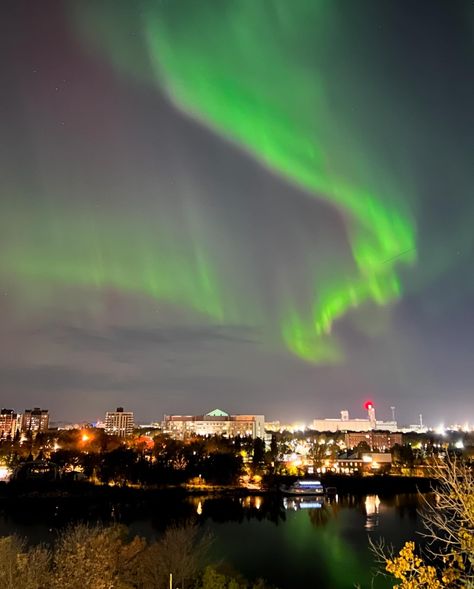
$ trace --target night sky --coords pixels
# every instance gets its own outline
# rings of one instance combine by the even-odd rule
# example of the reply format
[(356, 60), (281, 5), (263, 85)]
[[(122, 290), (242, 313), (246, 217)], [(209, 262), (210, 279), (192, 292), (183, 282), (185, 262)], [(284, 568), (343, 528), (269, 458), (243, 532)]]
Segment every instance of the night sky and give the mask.
[(33, 405), (50, 408), (54, 420), (95, 420), (120, 404), (134, 411), (139, 420), (160, 419), (163, 413), (203, 413), (215, 408), (288, 420), (337, 415), (342, 408), (361, 418), (364, 399), (373, 398), (380, 418), (389, 418), (392, 404), (400, 422), (415, 423), (421, 411), (429, 424), (474, 421), (474, 108), (474, 5), (471, 1), (443, 0), (291, 0), (3, 0), (0, 4), (0, 403), (20, 411)]

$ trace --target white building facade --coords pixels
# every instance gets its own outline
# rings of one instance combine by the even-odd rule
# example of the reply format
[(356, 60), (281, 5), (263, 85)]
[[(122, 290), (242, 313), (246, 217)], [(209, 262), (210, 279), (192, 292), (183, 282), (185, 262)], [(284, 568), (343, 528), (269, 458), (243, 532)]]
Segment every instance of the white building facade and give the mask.
[(163, 431), (177, 438), (183, 438), (194, 435), (206, 436), (219, 435), (228, 437), (245, 436), (258, 437), (263, 439), (265, 435), (265, 419), (263, 415), (231, 415), (219, 409), (216, 409), (206, 414), (197, 416), (187, 415), (164, 415)]
[(368, 416), (366, 419), (353, 419), (349, 417), (349, 412), (346, 410), (341, 411), (341, 418), (313, 419), (312, 429), (316, 431), (325, 432), (351, 431), (354, 432), (368, 432), (374, 430), (381, 430), (393, 432), (398, 431), (398, 426), (396, 421), (380, 421), (376, 420), (375, 407), (370, 401), (365, 406)]
[(105, 433), (122, 437), (127, 437), (133, 433), (134, 425), (134, 413), (130, 411), (124, 411), (123, 407), (118, 407), (116, 411), (107, 412), (105, 418)]

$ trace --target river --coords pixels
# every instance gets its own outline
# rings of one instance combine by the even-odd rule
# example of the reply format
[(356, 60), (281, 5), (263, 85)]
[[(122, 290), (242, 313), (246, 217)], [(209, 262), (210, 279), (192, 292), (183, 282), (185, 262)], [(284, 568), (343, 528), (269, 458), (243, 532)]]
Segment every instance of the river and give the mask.
[[(72, 520), (105, 521), (119, 521), (128, 525), (133, 533), (152, 539), (158, 537), (165, 527), (173, 522), (182, 522), (194, 517), (214, 538), (211, 549), (211, 560), (225, 563), (249, 579), (262, 577), (280, 589), (344, 589), (358, 586), (371, 587), (374, 565), (369, 546), (369, 538), (376, 540), (381, 537), (398, 549), (406, 540), (416, 538), (420, 523), (417, 513), (419, 498), (415, 495), (396, 495), (391, 497), (367, 496), (345, 496), (322, 500), (295, 500), (272, 496), (224, 497), (194, 496), (183, 498), (163, 498), (150, 505), (112, 504), (91, 507), (86, 511), (72, 511), (60, 504), (44, 509), (35, 508), (0, 512), (0, 535), (16, 533), (34, 543), (51, 541), (59, 529)], [(380, 576), (373, 583), (374, 589), (390, 586)]]

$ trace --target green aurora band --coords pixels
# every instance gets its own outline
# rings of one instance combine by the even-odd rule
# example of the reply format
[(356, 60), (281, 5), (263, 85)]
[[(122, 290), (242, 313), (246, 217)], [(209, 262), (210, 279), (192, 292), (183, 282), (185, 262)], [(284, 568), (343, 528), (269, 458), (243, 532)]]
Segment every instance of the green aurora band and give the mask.
[[(364, 137), (363, 124), (351, 124), (350, 105), (340, 97), (334, 100), (335, 84), (330, 65), (337, 45), (337, 20), (328, 1), (302, 0), (292, 4), (284, 0), (181, 0), (177, 2), (140, 1), (143, 36), (152, 67), (151, 80), (164, 90), (178, 108), (245, 150), (266, 167), (311, 196), (336, 207), (345, 225), (353, 260), (321, 273), (315, 262), (317, 251), (299, 261), (311, 281), (311, 295), (301, 303), (297, 284), (283, 284), (276, 294), (275, 309), (269, 309), (257, 288), (237, 293), (225, 265), (210, 237), (215, 229), (192, 209), (185, 220), (135, 222), (124, 216), (101, 218), (99, 214), (58, 216), (58, 224), (52, 225), (51, 217), (38, 209), (34, 228), (26, 224), (22, 232), (22, 219), (2, 218), (5, 233), (11, 232), (9, 257), (1, 262), (2, 270), (27, 282), (34, 278), (36, 290), (40, 284), (91, 286), (100, 290), (110, 286), (188, 308), (208, 316), (214, 323), (264, 326), (270, 334), (277, 329), (288, 350), (307, 361), (324, 363), (337, 362), (343, 357), (332, 330), (334, 322), (365, 302), (384, 306), (400, 297), (403, 288), (397, 266), (416, 260), (416, 235), (409, 205), (414, 199), (405, 179), (394, 181), (373, 144)], [(126, 49), (117, 21), (110, 24), (118, 10), (115, 2), (100, 4), (88, 2), (70, 5), (75, 27), (88, 50), (96, 51), (98, 43), (119, 72), (148, 79), (144, 60)], [(177, 230), (189, 240), (179, 244), (175, 235)], [(246, 275), (248, 285), (257, 268)], [(129, 13), (119, 16), (126, 22)]]
[(364, 147), (353, 139), (348, 128), (342, 128), (331, 110), (325, 87), (325, 75), (305, 53), (310, 53), (308, 40), (318, 34), (326, 40), (325, 52), (331, 52), (330, 39), (324, 31), (332, 29), (327, 2), (309, 0), (290, 5), (287, 1), (223, 0), (218, 3), (203, 0), (185, 2), (187, 10), (183, 11), (183, 3), (164, 3), (147, 12), (144, 20), (151, 58), (159, 81), (179, 107), (245, 148), (268, 167), (317, 197), (337, 206), (347, 220), (349, 238), (356, 270), (326, 284), (319, 284), (316, 276), (314, 302), (307, 318), (290, 306), (281, 311), (281, 333), (288, 347), (300, 357), (315, 361), (337, 360), (340, 354), (327, 337), (335, 320), (343, 316), (350, 309), (368, 301), (383, 305), (401, 296), (401, 284), (396, 269), (397, 263), (414, 261), (415, 255), (415, 231), (408, 211), (392, 196), (399, 191), (391, 187), (388, 176), (379, 178), (375, 159), (369, 172)]
[(290, 513), (286, 521), (284, 534), (290, 547), (297, 547), (303, 559), (312, 560), (316, 554), (325, 567), (320, 571), (326, 586), (337, 588), (349, 587), (354, 584), (354, 580), (365, 585), (370, 583), (370, 572), (363, 563), (362, 555), (349, 546), (341, 534), (341, 519), (346, 518), (349, 514), (342, 512), (337, 513), (337, 507), (325, 505), (321, 508), (304, 510), (296, 513)]
[[(99, 292), (111, 287), (132, 294), (143, 294), (157, 300), (191, 309), (207, 316), (218, 323), (236, 320), (231, 301), (233, 297), (222, 290), (216, 275), (216, 265), (212, 260), (204, 235), (194, 224), (197, 220), (181, 220), (181, 230), (194, 238), (195, 245), (179, 246), (173, 231), (163, 223), (154, 220), (149, 226), (144, 218), (136, 220), (118, 215), (114, 218), (101, 216), (97, 211), (93, 216), (78, 212), (74, 215), (55, 217), (38, 209), (34, 215), (35, 223), (31, 225), (26, 214), (2, 216), (3, 235), (8, 236), (9, 254), (0, 261), (1, 272), (35, 284), (31, 294), (38, 303), (41, 290), (46, 301), (58, 287), (72, 285), (92, 288)], [(23, 297), (30, 296), (27, 289)]]

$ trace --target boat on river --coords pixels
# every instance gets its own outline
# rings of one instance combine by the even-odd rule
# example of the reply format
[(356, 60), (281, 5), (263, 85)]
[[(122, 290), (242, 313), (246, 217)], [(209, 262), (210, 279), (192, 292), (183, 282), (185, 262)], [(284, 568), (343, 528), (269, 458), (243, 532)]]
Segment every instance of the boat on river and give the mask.
[(282, 486), (280, 490), (286, 495), (305, 496), (317, 496), (324, 495), (325, 491), (322, 483), (318, 480), (303, 479), (299, 479), (291, 485), (287, 486)]

